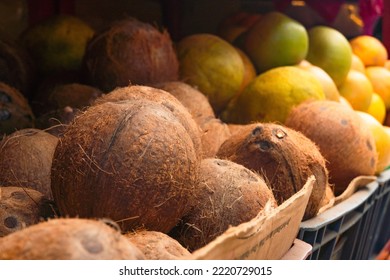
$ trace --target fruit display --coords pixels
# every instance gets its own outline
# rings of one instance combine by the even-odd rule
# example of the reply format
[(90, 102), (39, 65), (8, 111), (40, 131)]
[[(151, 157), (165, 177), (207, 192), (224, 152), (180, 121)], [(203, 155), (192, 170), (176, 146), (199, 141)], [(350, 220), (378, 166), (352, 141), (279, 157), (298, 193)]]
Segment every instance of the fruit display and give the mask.
[[(257, 222), (256, 231), (269, 231), (251, 250), (269, 250), (261, 247), (290, 224), (290, 220), (262, 228), (261, 223), (300, 200), (302, 215), (293, 217), (303, 223), (314, 219), (363, 187), (354, 184), (376, 180), (390, 165), (390, 58), (383, 42), (372, 35), (362, 34), (348, 37), (335, 27), (324, 24), (310, 26), (277, 9), (262, 11), (239, 10), (217, 19), (213, 29), (182, 33), (167, 24), (167, 18), (151, 22), (126, 13), (95, 29), (86, 16), (58, 12), (28, 26), (12, 43), (0, 37), (0, 259), (89, 259), (180, 260), (197, 258), (203, 249), (217, 248), (223, 238), (234, 232), (237, 243), (258, 233), (238, 234), (239, 230), (247, 230)], [(238, 244), (235, 258), (247, 258), (252, 252), (240, 252)], [(295, 238), (299, 228), (292, 229), (286, 242)]]

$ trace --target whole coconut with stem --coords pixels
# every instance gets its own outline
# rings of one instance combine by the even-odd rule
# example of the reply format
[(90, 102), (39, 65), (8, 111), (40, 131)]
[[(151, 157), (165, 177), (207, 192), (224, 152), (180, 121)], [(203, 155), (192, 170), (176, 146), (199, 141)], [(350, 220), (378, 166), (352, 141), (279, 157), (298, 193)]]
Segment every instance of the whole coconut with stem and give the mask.
[(136, 85), (132, 85), (124, 87), (119, 87), (112, 91), (96, 99), (93, 103), (93, 105), (101, 104), (107, 102), (128, 101), (130, 102), (140, 100), (147, 100), (158, 103), (171, 111), (180, 121), (191, 137), (199, 158), (202, 157), (202, 150), (201, 135), (202, 131), (188, 110), (180, 101), (167, 91), (148, 86)]
[(188, 132), (178, 117), (173, 112), (175, 108), (166, 107), (156, 102), (144, 100), (108, 102), (92, 106), (76, 117), (73, 123), (69, 125), (57, 146), (53, 159), (51, 174), (53, 195), (61, 215), (75, 217), (107, 217), (118, 223), (124, 232), (143, 227), (149, 230), (167, 232), (176, 225), (180, 218), (187, 213), (192, 202), (198, 177), (199, 161), (195, 146)]
[(299, 191), (303, 187), (310, 176), (314, 175), (316, 180), (303, 217), (304, 221), (317, 215), (322, 200), (328, 183), (328, 172), (326, 168), (325, 160), (315, 143), (301, 133), (285, 126), (273, 123), (253, 123), (241, 127), (238, 133), (235, 133), (222, 144), (217, 154), (217, 157), (230, 160), (243, 165), (248, 168), (257, 172), (263, 176), (270, 187), (279, 205)]
[(161, 30), (150, 24), (130, 17), (113, 22), (107, 29), (97, 34), (89, 43), (85, 53), (83, 66), (86, 82), (101, 89), (103, 91), (107, 92), (117, 87), (124, 86), (131, 84), (152, 84), (165, 81), (177, 80), (179, 73), (179, 64), (170, 35), (165, 29)]
[(35, 224), (56, 216), (56, 208), (53, 202), (49, 200), (41, 193), (35, 190), (21, 187), (6, 186), (8, 187), (0, 187), (0, 237), (2, 237)]
[(13, 133), (6, 136), (0, 143), (0, 186), (14, 186), (28, 188), (36, 190), (43, 194), (47, 199), (52, 199), (50, 174), (53, 155), (59, 139), (45, 131), (33, 128), (21, 129)]
[(378, 159), (374, 138), (371, 132), (358, 115), (353, 109), (338, 102), (332, 101), (315, 101), (303, 103), (292, 110), (286, 121), (287, 126), (302, 133), (317, 145), (326, 161), (327, 168), (329, 171), (329, 181), (334, 187), (334, 191), (336, 196), (341, 194), (355, 177), (363, 175), (374, 175)]
[(243, 166), (228, 160), (207, 158), (202, 160), (200, 168), (200, 175), (196, 203), (192, 209), (169, 234), (176, 239), (186, 248), (191, 252), (204, 246), (228, 229), (231, 226), (235, 226), (255, 218), (269, 201), (273, 207), (277, 207), (277, 203), (272, 192), (262, 177)]
[(0, 138), (5, 134), (9, 134), (19, 129), (28, 128), (33, 127), (35, 118), (27, 99), (23, 95), (20, 91), (3, 82), (0, 82)]
[(0, 259), (3, 260), (134, 260), (142, 260), (146, 258), (139, 249), (118, 231), (113, 228), (108, 224), (101, 220), (70, 218), (57, 218), (42, 222), (0, 238)]
[(185, 248), (176, 240), (164, 233), (156, 231), (142, 230), (137, 230), (139, 231), (125, 233), (125, 236), (141, 250), (145, 256), (145, 259), (152, 260), (166, 260), (187, 259), (191, 259), (191, 253)]

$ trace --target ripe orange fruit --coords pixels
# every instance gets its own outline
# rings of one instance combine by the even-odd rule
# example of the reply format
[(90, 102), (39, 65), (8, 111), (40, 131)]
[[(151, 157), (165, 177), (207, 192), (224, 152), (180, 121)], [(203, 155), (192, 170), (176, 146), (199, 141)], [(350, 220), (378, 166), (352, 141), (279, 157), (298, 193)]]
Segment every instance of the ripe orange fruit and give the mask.
[(390, 163), (390, 135), (385, 130), (384, 126), (380, 123), (371, 115), (365, 112), (356, 111), (373, 135), (375, 142), (376, 150), (378, 154), (378, 159), (376, 167), (376, 172), (377, 174), (383, 171)]
[(298, 67), (303, 69), (313, 74), (320, 82), (321, 83), (327, 100), (339, 101), (340, 97), (340, 95), (337, 87), (333, 80), (326, 71), (319, 67), (314, 65), (309, 62), (305, 60), (302, 61), (302, 62), (298, 64)]
[(345, 80), (339, 87), (340, 96), (341, 95), (347, 99), (351, 105), (353, 109), (361, 111), (367, 111), (371, 102), (372, 97), (374, 90), (372, 85), (369, 79), (362, 73), (356, 70), (350, 70)]
[(385, 104), (387, 110), (390, 109), (390, 70), (389, 70), (384, 67), (376, 66), (366, 67), (366, 75), (370, 81), (372, 85), (374, 90), (377, 94), (381, 96)]
[(383, 124), (385, 119), (386, 113), (386, 109), (385, 104), (382, 98), (378, 94), (374, 92), (372, 96), (372, 99), (369, 108), (367, 109), (367, 113), (368, 113), (374, 117), (382, 124)]
[(353, 69), (359, 71), (363, 73), (365, 73), (365, 66), (361, 59), (355, 54), (353, 52), (352, 57), (351, 69)]
[(368, 35), (360, 35), (350, 40), (350, 44), (353, 52), (361, 59), (365, 66), (384, 66), (387, 59), (388, 59), (388, 55), (387, 51), (385, 47), (381, 41), (375, 37)]

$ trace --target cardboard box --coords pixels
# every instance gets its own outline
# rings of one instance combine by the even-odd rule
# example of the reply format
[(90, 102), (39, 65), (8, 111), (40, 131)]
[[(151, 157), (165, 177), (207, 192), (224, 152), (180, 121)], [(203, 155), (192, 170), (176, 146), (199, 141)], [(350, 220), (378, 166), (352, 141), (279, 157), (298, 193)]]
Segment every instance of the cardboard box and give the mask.
[(245, 223), (230, 228), (214, 240), (205, 246), (192, 253), (193, 259), (200, 260), (279, 260), (290, 256), (286, 254), (292, 247), (296, 238), (315, 180), (314, 176), (311, 176), (301, 190), (287, 200), (282, 204), (276, 208), (271, 208), (269, 204), (253, 219)]

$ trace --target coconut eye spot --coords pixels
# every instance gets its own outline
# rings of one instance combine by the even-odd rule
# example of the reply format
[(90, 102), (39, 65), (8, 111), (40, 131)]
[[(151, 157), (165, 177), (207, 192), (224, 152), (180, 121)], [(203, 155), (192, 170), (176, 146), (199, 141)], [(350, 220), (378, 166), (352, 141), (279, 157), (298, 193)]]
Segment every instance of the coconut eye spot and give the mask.
[(9, 119), (11, 118), (11, 114), (8, 110), (4, 109), (0, 109), (0, 121), (4, 121)]
[(367, 146), (370, 151), (374, 150), (373, 149), (373, 147), (370, 141), (368, 140), (367, 139), (366, 144)]
[(86, 238), (82, 240), (81, 243), (85, 250), (92, 254), (97, 254), (103, 251), (103, 245), (97, 240), (92, 239), (88, 238)]
[(263, 140), (259, 141), (256, 141), (255, 144), (257, 144), (259, 146), (260, 150), (266, 151), (270, 149), (271, 147), (271, 143), (267, 141)]
[(11, 229), (16, 227), (18, 223), (17, 219), (15, 217), (11, 216), (8, 217), (4, 219), (4, 224), (6, 227)]
[(11, 97), (4, 92), (2, 91), (0, 91), (0, 102), (3, 103), (8, 103), (12, 102), (12, 101)]
[(345, 126), (348, 125), (348, 121), (344, 119), (342, 119), (341, 122), (341, 124)]
[(262, 133), (263, 128), (259, 126), (257, 127), (254, 129), (253, 128), (252, 135), (255, 136), (256, 136)]

